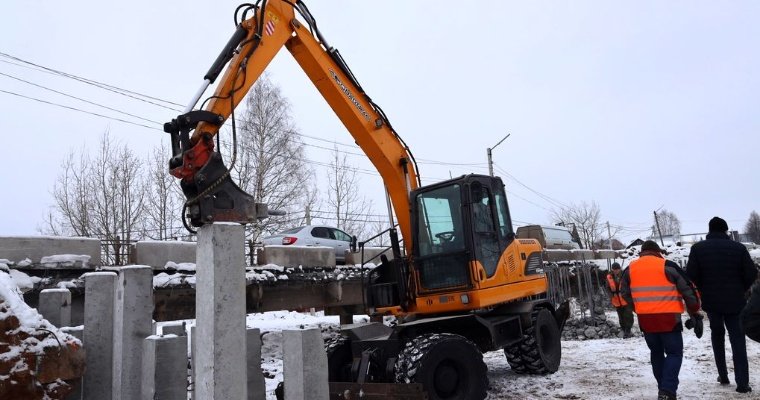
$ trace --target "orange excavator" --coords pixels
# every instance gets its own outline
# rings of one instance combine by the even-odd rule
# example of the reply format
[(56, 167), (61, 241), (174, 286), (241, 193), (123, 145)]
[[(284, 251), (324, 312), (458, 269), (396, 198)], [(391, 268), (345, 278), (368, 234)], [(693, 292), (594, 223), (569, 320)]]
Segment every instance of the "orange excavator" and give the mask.
[[(392, 315), (398, 318), (392, 327), (378, 322), (344, 326), (340, 335), (327, 344), (330, 381), (367, 385), (382, 383), (414, 383), (432, 399), (484, 399), (488, 385), (482, 353), (502, 349), (512, 369), (519, 373), (545, 374), (557, 371), (561, 357), (560, 333), (568, 314), (567, 300), (558, 301), (550, 292), (539, 243), (533, 239), (517, 239), (514, 234), (504, 185), (499, 177), (471, 174), (424, 187), (420, 182), (416, 163), (409, 148), (393, 128), (384, 112), (365, 92), (337, 49), (328, 44), (303, 0), (261, 0), (253, 4), (243, 4), (235, 10), (236, 30), (205, 76), (204, 81), (183, 114), (165, 125), (164, 130), (171, 134), (173, 156), (170, 161), (171, 174), (181, 179), (181, 186), (187, 199), (183, 213), (193, 227), (221, 221), (245, 224), (268, 215), (266, 205), (257, 203), (234, 183), (215, 146), (214, 138), (228, 117), (235, 135), (234, 109), (283, 46), (288, 49), (382, 177), (389, 198), (390, 234), (393, 258), (382, 257), (382, 263), (368, 275), (365, 283), (367, 312), (374, 316)], [(196, 110), (196, 105), (207, 88), (222, 75), (213, 95)]]

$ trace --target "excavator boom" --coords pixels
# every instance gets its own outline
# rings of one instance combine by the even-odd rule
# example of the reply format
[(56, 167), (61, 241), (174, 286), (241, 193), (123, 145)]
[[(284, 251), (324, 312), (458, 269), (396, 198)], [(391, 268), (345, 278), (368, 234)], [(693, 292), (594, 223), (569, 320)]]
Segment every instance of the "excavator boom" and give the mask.
[[(251, 198), (230, 181), (228, 171), (214, 156), (213, 138), (225, 121), (234, 115), (234, 110), (282, 47), (287, 48), (381, 175), (392, 204), (407, 251), (411, 252), (412, 241), (410, 216), (409, 193), (420, 186), (416, 165), (410, 151), (395, 131), (382, 111), (363, 90), (337, 50), (326, 43), (307, 8), (301, 1), (267, 0), (247, 7), (243, 12), (243, 16), (252, 15), (240, 21), (234, 34), (204, 78), (203, 84), (183, 115), (166, 125), (165, 129), (173, 135), (173, 158), (170, 166), (173, 175), (182, 179), (182, 185), (188, 200), (188, 208), (192, 224), (196, 226), (219, 220), (246, 223), (263, 216), (262, 205), (256, 205)], [(207, 87), (217, 79), (225, 64), (226, 68), (213, 95), (204, 103), (203, 111), (191, 111)], [(296, 11), (302, 16), (303, 22), (296, 18)]]

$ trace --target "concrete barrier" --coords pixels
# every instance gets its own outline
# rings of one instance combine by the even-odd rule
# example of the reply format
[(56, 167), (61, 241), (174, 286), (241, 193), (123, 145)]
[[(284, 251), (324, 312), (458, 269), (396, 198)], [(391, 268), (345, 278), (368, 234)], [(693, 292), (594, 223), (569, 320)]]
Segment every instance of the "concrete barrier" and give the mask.
[(259, 254), (258, 259), (258, 265), (274, 264), (285, 267), (297, 267), (301, 266), (318, 267), (335, 267), (336, 263), (335, 252), (333, 248), (327, 247), (290, 246), (275, 245), (264, 247), (264, 251)]
[(595, 255), (593, 250), (580, 249), (576, 249), (571, 251), (573, 253), (575, 261), (591, 260), (595, 259)]
[(566, 261), (575, 260), (575, 256), (572, 252), (568, 250), (552, 249), (545, 249), (543, 253), (544, 257), (544, 261), (553, 262)]
[(597, 250), (595, 251), (596, 255), (596, 259), (611, 259), (616, 258), (617, 254), (616, 251), (612, 250)]
[(0, 259), (6, 259), (13, 262), (18, 263), (28, 259), (34, 264), (40, 264), (43, 257), (57, 255), (84, 255), (89, 256), (88, 266), (97, 266), (101, 265), (101, 260), (100, 255), (101, 251), (100, 240), (91, 238), (69, 237), (35, 236), (22, 237), (6, 236), (0, 236)]
[(197, 244), (193, 242), (169, 241), (140, 241), (133, 245), (130, 262), (139, 265), (147, 265), (157, 269), (163, 269), (168, 262), (183, 263), (196, 263), (196, 250)]
[(57, 327), (71, 326), (71, 292), (67, 289), (45, 289), (40, 292), (38, 310), (40, 314), (52, 324)]
[[(390, 261), (394, 258), (392, 250), (393, 249), (381, 247), (364, 247), (364, 259), (365, 261), (369, 260), (370, 263), (374, 263), (376, 265), (380, 265), (380, 253), (384, 254)], [(360, 250), (355, 253), (354, 252), (346, 251), (345, 256), (345, 264), (348, 265), (362, 264), (362, 254)]]

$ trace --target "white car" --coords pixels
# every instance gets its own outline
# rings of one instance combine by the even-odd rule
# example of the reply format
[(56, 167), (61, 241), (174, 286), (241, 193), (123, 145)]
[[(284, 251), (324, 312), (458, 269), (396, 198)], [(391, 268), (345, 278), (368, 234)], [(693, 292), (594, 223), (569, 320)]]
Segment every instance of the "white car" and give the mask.
[(345, 252), (355, 246), (356, 238), (341, 230), (333, 227), (320, 225), (308, 225), (287, 230), (280, 233), (263, 238), (261, 241), (264, 246), (271, 245), (323, 246), (324, 247), (332, 247), (335, 251), (336, 262), (345, 262)]

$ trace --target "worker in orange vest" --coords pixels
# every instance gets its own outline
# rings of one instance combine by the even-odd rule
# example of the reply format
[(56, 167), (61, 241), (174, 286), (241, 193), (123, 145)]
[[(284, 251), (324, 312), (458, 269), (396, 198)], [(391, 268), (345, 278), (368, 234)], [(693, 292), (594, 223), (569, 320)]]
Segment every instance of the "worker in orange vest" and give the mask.
[(607, 274), (607, 278), (608, 288), (610, 292), (611, 301), (617, 312), (621, 329), (623, 332), (623, 338), (628, 338), (632, 337), (631, 331), (633, 324), (633, 314), (632, 305), (624, 300), (620, 293), (620, 288), (622, 276), (622, 270), (620, 264), (615, 261), (611, 266), (611, 272)]
[(681, 314), (686, 310), (695, 319), (699, 318), (700, 301), (687, 276), (676, 263), (664, 259), (656, 242), (649, 240), (642, 245), (639, 258), (633, 261), (623, 274), (621, 288), (622, 297), (634, 306), (638, 321), (649, 349), (653, 373), (658, 383), (658, 400), (675, 400), (679, 381), (678, 377), (683, 357), (683, 346)]

